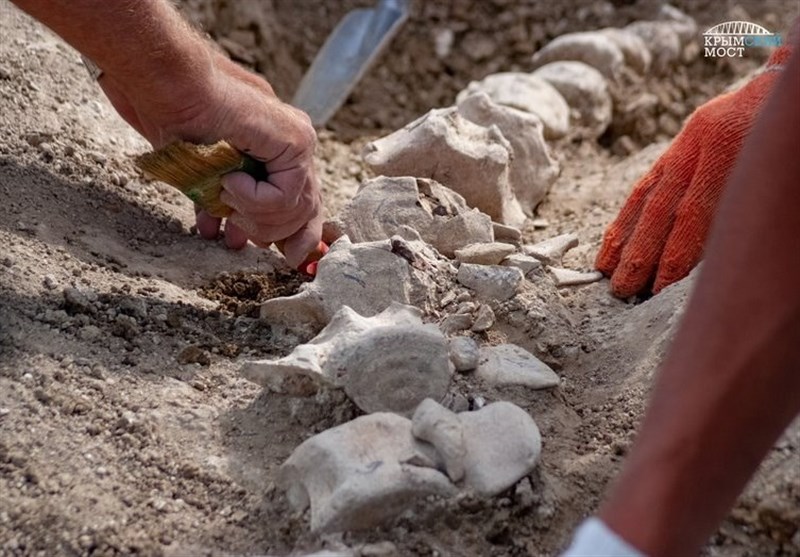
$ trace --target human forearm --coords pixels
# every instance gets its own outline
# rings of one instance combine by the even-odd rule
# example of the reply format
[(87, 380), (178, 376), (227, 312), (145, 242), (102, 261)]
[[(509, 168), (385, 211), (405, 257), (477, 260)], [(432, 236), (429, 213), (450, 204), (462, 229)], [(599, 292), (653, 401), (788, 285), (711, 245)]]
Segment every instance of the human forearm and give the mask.
[(648, 413), (622, 475), (600, 516), (617, 532), (650, 555), (680, 556), (695, 553), (722, 517), (776, 438), (800, 408), (800, 260), (797, 241), (800, 236), (800, 157), (800, 59), (794, 55), (750, 136), (726, 190), (707, 249), (706, 261), (682, 325), (661, 370)]
[[(176, 97), (191, 93), (191, 88), (205, 87), (211, 81), (206, 77), (212, 69), (211, 57), (212, 53), (205, 40), (189, 26), (166, 0), (73, 0), (69, 2), (54, 2), (46, 0), (12, 0), (21, 8), (49, 27), (82, 53), (93, 60), (116, 86), (146, 97), (164, 99), (165, 103)], [(170, 94), (165, 94), (166, 87), (170, 87)], [(163, 110), (167, 111), (171, 108), (165, 105)]]

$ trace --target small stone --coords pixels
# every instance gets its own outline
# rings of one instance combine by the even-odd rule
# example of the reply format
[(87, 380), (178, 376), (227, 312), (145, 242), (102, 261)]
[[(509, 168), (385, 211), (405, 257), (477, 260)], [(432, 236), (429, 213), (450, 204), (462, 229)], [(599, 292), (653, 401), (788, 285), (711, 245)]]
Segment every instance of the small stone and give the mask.
[(461, 331), (470, 329), (473, 323), (472, 315), (468, 314), (451, 314), (444, 319), (440, 325), (440, 330), (446, 335), (451, 335)]
[(101, 165), (105, 165), (107, 161), (107, 157), (103, 154), (98, 152), (89, 152), (89, 157), (96, 163)]
[(619, 77), (625, 61), (624, 55), (616, 43), (603, 33), (594, 31), (569, 33), (561, 35), (536, 52), (532, 59), (534, 67), (539, 67), (552, 62), (563, 61), (577, 61), (582, 62), (596, 69), (604, 76), (609, 79), (615, 80)]
[(461, 103), (471, 96), (484, 93), (495, 103), (535, 115), (540, 118), (544, 126), (544, 138), (549, 139), (555, 139), (566, 134), (569, 126), (569, 108), (563, 97), (549, 83), (529, 73), (523, 72), (503, 72), (490, 75), (480, 81), (471, 82), (468, 87), (459, 93), (457, 97), (457, 103)]
[(507, 243), (493, 242), (495, 243), (487, 243), (471, 244), (455, 251), (455, 255), (456, 259), (463, 263), (470, 263), (484, 265), (498, 265), (503, 259), (516, 251), (515, 247)]
[(88, 325), (81, 328), (78, 333), (79, 338), (84, 341), (90, 342), (96, 340), (102, 336), (102, 331), (97, 327), (93, 325)]
[(524, 277), (521, 270), (511, 267), (479, 265), (465, 263), (460, 266), (457, 277), (459, 283), (475, 291), (480, 298), (487, 300), (505, 301), (516, 295), (518, 288)]
[(126, 297), (126, 298), (121, 299), (118, 305), (118, 310), (122, 313), (137, 318), (145, 318), (147, 315), (147, 305), (143, 298)]
[(552, 369), (529, 352), (521, 347), (511, 344), (505, 344), (481, 348), (481, 361), (475, 372), (476, 376), (494, 385), (517, 385), (529, 387), (535, 389), (545, 389), (560, 385), (560, 378)]
[(178, 362), (185, 365), (190, 364), (199, 364), (207, 367), (211, 362), (209, 354), (199, 346), (195, 345), (189, 345), (181, 350), (177, 357)]
[(477, 309), (478, 305), (471, 301), (464, 301), (458, 305), (454, 313), (459, 314), (471, 314)]
[(479, 308), (475, 317), (473, 325), (471, 329), (474, 332), (483, 332), (487, 331), (493, 327), (495, 323), (495, 315), (491, 307), (483, 303)]
[(542, 267), (541, 261), (531, 256), (518, 253), (514, 253), (504, 259), (501, 263), (501, 265), (506, 266), (515, 267), (521, 270), (525, 277), (528, 277), (529, 275)]
[(533, 219), (532, 223), (535, 229), (544, 229), (549, 228), (550, 224), (548, 220), (543, 218), (535, 218), (537, 219)]
[(401, 554), (400, 553), (397, 547), (394, 543), (385, 540), (384, 542), (369, 544), (362, 546), (359, 553), (361, 557), (395, 557)]
[(76, 314), (80, 313), (89, 314), (94, 314), (97, 310), (92, 302), (97, 301), (97, 295), (93, 291), (87, 290), (81, 290), (70, 286), (63, 291), (64, 301), (64, 307), (67, 312), (71, 314)]
[(577, 61), (559, 61), (547, 64), (536, 70), (533, 75), (538, 76), (545, 80), (558, 90), (572, 109), (577, 110), (579, 116), (578, 123), (585, 132), (586, 137), (595, 138), (600, 137), (612, 121), (612, 100), (606, 80), (600, 72), (585, 63)]
[(449, 290), (441, 299), (439, 305), (442, 309), (446, 307), (455, 301), (457, 295), (455, 291)]
[(557, 287), (576, 286), (590, 284), (602, 280), (603, 274), (597, 271), (589, 272), (581, 272), (569, 269), (552, 267), (548, 267), (548, 270), (553, 276)]
[(567, 251), (577, 246), (579, 242), (577, 235), (572, 233), (557, 236), (536, 244), (524, 246), (523, 250), (526, 254), (535, 258), (548, 265), (560, 265), (562, 258)]
[(515, 487), (514, 494), (514, 498), (521, 509), (530, 509), (534, 504), (536, 499), (530, 480), (527, 478), (523, 478)]
[(522, 232), (517, 228), (497, 223), (492, 223), (495, 241), (513, 245), (514, 247), (519, 246), (522, 238)]
[(449, 341), (450, 357), (456, 371), (463, 372), (475, 369), (479, 365), (480, 348), (477, 342), (473, 338), (462, 336), (453, 338)]
[(53, 290), (58, 286), (58, 282), (55, 276), (51, 274), (43, 276), (43, 285), (49, 290)]

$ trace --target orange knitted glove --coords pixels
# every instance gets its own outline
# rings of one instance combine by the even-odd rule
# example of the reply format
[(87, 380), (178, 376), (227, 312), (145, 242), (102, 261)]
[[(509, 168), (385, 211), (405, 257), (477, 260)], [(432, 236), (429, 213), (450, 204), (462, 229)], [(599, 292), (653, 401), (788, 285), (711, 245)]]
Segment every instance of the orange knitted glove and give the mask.
[(718, 96), (700, 107), (693, 113), (669, 148), (637, 183), (620, 213), (606, 232), (596, 263), (596, 268), (611, 278), (611, 288), (614, 295), (624, 298), (644, 291), (651, 285), (654, 293), (685, 277), (701, 259), (705, 240), (723, 189), (744, 141), (779, 72), (775, 70), (789, 58), (789, 46), (782, 46), (771, 55), (765, 70), (739, 90)]

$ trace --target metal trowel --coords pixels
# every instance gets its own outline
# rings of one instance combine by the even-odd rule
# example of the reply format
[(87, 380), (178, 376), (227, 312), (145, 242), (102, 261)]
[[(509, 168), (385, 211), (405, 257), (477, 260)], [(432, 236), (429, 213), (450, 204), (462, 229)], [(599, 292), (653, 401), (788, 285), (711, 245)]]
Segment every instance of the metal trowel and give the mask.
[(302, 80), (291, 104), (309, 113), (315, 127), (323, 127), (345, 101), (354, 87), (377, 57), (398, 31), (409, 15), (408, 0), (379, 0), (374, 8), (357, 9), (348, 13), (329, 36)]

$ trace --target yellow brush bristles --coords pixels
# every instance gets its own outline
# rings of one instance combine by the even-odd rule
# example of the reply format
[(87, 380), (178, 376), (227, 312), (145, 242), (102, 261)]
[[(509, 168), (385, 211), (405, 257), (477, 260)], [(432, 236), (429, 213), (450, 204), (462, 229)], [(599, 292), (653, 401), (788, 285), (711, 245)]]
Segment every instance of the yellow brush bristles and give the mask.
[(219, 197), (222, 190), (221, 177), (230, 172), (243, 169), (246, 163), (246, 157), (224, 140), (212, 145), (200, 145), (179, 141), (153, 152), (144, 154), (136, 158), (136, 165), (150, 177), (166, 183), (178, 189), (193, 201), (199, 207), (216, 217), (227, 217), (232, 213), (232, 209), (220, 201)]

